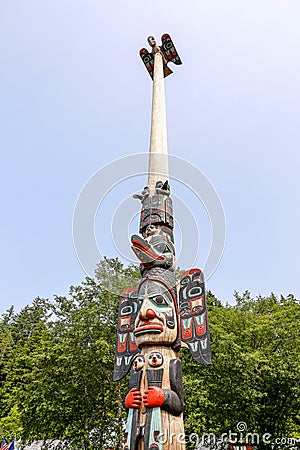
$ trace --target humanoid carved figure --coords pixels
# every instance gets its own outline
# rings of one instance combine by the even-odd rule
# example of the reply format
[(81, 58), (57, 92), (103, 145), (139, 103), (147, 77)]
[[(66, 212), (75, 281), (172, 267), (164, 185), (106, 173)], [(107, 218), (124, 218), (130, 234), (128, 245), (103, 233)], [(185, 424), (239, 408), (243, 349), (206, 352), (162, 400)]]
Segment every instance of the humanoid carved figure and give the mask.
[[(152, 217), (153, 210), (144, 214), (148, 219), (141, 230), (143, 237), (136, 235), (132, 236), (132, 249), (140, 260), (142, 278), (137, 289), (128, 289), (121, 294), (119, 313), (119, 326), (115, 364), (115, 379), (121, 379), (131, 369), (128, 393), (126, 397), (125, 404), (129, 411), (124, 440), (124, 450), (183, 450), (185, 447), (178, 437), (179, 430), (183, 430), (183, 399), (181, 365), (179, 354), (181, 344), (189, 347), (194, 358), (204, 364), (211, 364), (203, 274), (198, 268), (184, 273), (177, 287), (174, 273), (175, 257), (175, 248), (170, 236), (172, 232), (166, 234), (167, 222), (158, 223), (156, 213)], [(165, 217), (164, 211), (160, 211), (161, 217)]]
[[(185, 444), (181, 436), (184, 432), (182, 412), (184, 407), (183, 398), (181, 362), (179, 358), (179, 351), (181, 346), (189, 348), (195, 360), (204, 364), (211, 364), (211, 358), (203, 273), (198, 269), (192, 269), (184, 273), (177, 285), (175, 278), (175, 251), (173, 233), (173, 210), (169, 182), (165, 178), (162, 182), (157, 172), (167, 174), (166, 158), (156, 159), (159, 150), (163, 156), (167, 157), (166, 134), (162, 126), (154, 126), (151, 130), (148, 184), (141, 193), (134, 195), (142, 202), (139, 235), (133, 235), (131, 239), (133, 251), (140, 261), (140, 271), (142, 276), (138, 288), (127, 288), (121, 295), (118, 314), (119, 319), (114, 370), (114, 381), (121, 380), (130, 370), (129, 391), (125, 400), (128, 416), (124, 438), (124, 450), (185, 450)], [(181, 65), (181, 60), (169, 35), (165, 33), (162, 37), (162, 45), (158, 46), (152, 36), (148, 39), (152, 50), (142, 49), (140, 55), (150, 75), (154, 79), (152, 119), (155, 115), (155, 123), (165, 123), (164, 116), (163, 76), (167, 76), (172, 72), (167, 65), (170, 62)]]

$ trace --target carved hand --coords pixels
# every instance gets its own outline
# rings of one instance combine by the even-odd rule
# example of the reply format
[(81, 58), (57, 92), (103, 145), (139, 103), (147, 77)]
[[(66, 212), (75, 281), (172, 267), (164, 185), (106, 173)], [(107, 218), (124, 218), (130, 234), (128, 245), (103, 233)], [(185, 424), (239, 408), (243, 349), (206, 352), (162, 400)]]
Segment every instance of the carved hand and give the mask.
[(146, 407), (159, 407), (163, 404), (164, 400), (164, 394), (163, 390), (159, 387), (154, 386), (150, 386), (149, 389), (144, 392), (143, 399), (144, 403)]
[(127, 395), (125, 399), (125, 404), (126, 408), (130, 408), (139, 409), (141, 405), (142, 401), (142, 396), (141, 392), (137, 389), (136, 388), (132, 388)]

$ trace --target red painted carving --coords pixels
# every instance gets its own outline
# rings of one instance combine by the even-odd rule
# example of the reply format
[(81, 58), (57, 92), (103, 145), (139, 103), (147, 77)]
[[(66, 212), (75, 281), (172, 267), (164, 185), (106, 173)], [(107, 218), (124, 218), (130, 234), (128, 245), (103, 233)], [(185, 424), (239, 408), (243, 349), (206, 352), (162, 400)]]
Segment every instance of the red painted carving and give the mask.
[(148, 390), (146, 390), (143, 396), (143, 401), (146, 407), (159, 407), (163, 404), (164, 400), (164, 394), (163, 390), (159, 387), (155, 386), (150, 386)]
[(141, 392), (137, 389), (136, 388), (132, 388), (127, 395), (125, 399), (125, 404), (126, 408), (130, 408), (139, 409), (141, 405), (142, 401), (142, 396)]

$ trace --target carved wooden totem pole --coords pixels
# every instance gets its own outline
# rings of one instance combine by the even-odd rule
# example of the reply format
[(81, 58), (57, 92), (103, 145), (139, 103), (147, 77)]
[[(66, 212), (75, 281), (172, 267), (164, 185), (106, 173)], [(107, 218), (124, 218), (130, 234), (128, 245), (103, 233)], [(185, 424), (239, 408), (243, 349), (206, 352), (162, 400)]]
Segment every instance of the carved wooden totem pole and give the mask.
[(183, 397), (181, 362), (179, 358), (180, 346), (189, 348), (195, 360), (206, 365), (211, 363), (211, 357), (204, 280), (201, 269), (192, 269), (185, 272), (177, 284), (175, 278), (175, 251), (173, 233), (173, 215), (168, 178), (168, 164), (164, 82), (164, 78), (172, 73), (167, 63), (182, 64), (169, 34), (163, 34), (162, 45), (158, 47), (153, 37), (147, 38), (153, 52), (142, 49), (140, 55), (153, 81), (152, 113), (148, 184), (140, 194), (134, 195), (142, 202), (139, 235), (132, 235), (132, 249), (141, 262), (140, 269), (142, 277), (138, 287), (126, 289), (121, 295), (118, 314), (119, 319), (114, 370), (114, 381), (121, 380), (130, 370), (129, 391), (125, 400), (128, 416), (124, 438), (124, 450), (184, 450)]

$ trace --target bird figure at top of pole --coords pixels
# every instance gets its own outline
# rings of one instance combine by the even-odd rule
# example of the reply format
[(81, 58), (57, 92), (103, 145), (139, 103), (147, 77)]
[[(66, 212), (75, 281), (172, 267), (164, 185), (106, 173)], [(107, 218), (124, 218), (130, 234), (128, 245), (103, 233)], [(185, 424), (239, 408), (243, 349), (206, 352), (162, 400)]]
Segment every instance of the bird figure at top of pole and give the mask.
[(168, 63), (172, 62), (177, 65), (181, 65), (182, 63), (177, 51), (171, 38), (169, 34), (166, 33), (161, 37), (162, 45), (158, 46), (154, 37), (149, 35), (148, 42), (152, 50), (151, 54), (146, 48), (141, 48), (140, 53), (141, 58), (147, 69), (152, 79), (153, 79), (154, 69), (154, 55), (159, 52), (163, 57), (163, 65), (164, 77), (166, 77), (174, 72), (168, 67)]
[(123, 450), (185, 450), (185, 443), (180, 437), (184, 436), (183, 413), (184, 406), (181, 363), (179, 352), (181, 347), (188, 348), (196, 361), (205, 365), (211, 365), (211, 357), (204, 276), (201, 270), (196, 268), (185, 271), (177, 282), (175, 275), (176, 262), (173, 229), (174, 230), (173, 208), (169, 180), (166, 115), (164, 85), (164, 78), (172, 73), (167, 63), (183, 64), (168, 33), (162, 36), (162, 45), (158, 46), (153, 36), (148, 37), (151, 52), (144, 48), (140, 50), (140, 55), (153, 81), (152, 108), (148, 174), (147, 185), (140, 194), (133, 195), (141, 201), (141, 210), (139, 232), (131, 237), (132, 250), (140, 261), (140, 272), (142, 277), (137, 287), (128, 288), (121, 293), (118, 315), (118, 326), (114, 367), (114, 381), (124, 378), (130, 372), (128, 393), (125, 399), (125, 405), (128, 410), (128, 415), (124, 437)]

